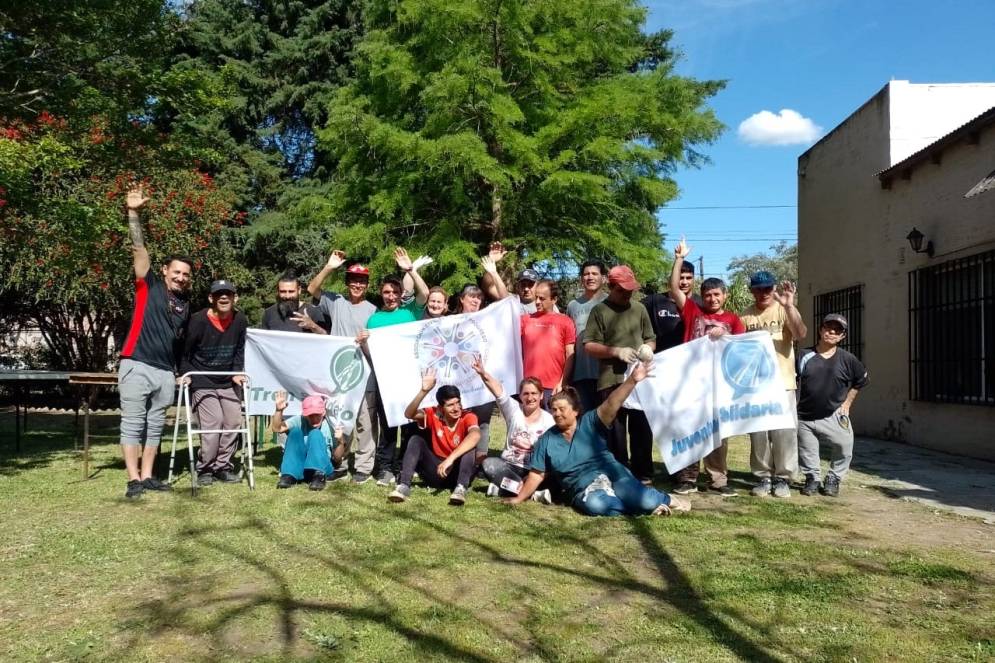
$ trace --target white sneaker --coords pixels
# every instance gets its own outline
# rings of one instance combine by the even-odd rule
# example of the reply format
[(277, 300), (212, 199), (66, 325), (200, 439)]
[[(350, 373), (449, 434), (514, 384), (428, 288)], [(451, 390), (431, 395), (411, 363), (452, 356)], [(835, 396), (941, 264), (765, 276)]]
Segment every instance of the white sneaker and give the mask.
[(499, 496), (500, 492), (499, 486), (493, 483), (489, 483), (486, 492), (486, 497), (494, 497)]
[(455, 506), (462, 506), (466, 500), (466, 488), (462, 485), (457, 485), (455, 489), (452, 492), (449, 499), (449, 504)]
[(530, 500), (540, 503), (549, 505), (553, 504), (553, 502), (550, 491), (549, 489), (545, 489), (541, 490), (538, 490), (533, 493)]

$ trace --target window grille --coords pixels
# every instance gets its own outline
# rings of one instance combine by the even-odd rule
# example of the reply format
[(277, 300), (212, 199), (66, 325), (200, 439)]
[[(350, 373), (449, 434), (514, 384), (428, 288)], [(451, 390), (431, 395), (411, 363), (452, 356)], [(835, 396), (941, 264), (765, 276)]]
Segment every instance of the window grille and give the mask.
[(995, 406), (995, 250), (949, 261), (909, 272), (909, 376), (911, 400)]
[(818, 330), (825, 315), (832, 313), (843, 315), (848, 321), (848, 332), (838, 347), (848, 350), (863, 362), (862, 352), (863, 348), (862, 317), (863, 308), (862, 297), (862, 284), (821, 294), (814, 296), (814, 319), (813, 330), (815, 330), (814, 339), (818, 340)]

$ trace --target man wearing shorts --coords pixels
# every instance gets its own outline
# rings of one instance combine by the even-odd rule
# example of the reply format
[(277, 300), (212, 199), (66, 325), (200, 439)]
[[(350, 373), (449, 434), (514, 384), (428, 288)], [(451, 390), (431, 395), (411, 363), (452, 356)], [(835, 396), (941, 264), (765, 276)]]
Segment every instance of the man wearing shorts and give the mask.
[(167, 409), (172, 404), (176, 382), (175, 369), (189, 315), (189, 296), (192, 262), (189, 258), (174, 256), (166, 259), (161, 268), (161, 275), (152, 269), (141, 226), (140, 210), (149, 201), (140, 185), (128, 191), (126, 200), (127, 220), (132, 244), (136, 291), (132, 320), (121, 353), (118, 382), (121, 404), (120, 442), (128, 479), (125, 497), (131, 499), (140, 498), (145, 491), (168, 491), (171, 487), (152, 476), (154, 462), (158, 451)]

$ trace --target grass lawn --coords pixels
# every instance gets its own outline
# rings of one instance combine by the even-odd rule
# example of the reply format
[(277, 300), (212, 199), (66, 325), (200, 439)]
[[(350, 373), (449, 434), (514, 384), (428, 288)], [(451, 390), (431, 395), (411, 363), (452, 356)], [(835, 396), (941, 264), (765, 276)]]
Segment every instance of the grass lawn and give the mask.
[[(172, 494), (149, 494), (134, 503), (123, 500), (125, 477), (116, 442), (116, 416), (95, 417), (94, 479), (82, 483), (67, 418), (32, 413), (23, 453), (13, 456), (12, 416), (0, 416), (0, 501), (4, 526), (0, 553), (0, 659), (7, 661), (64, 660), (142, 660), (547, 661), (760, 661), (995, 660), (995, 601), (991, 527), (896, 500), (860, 487), (859, 474), (850, 478), (839, 501), (795, 495), (789, 500), (693, 496), (695, 510), (687, 517), (598, 519), (579, 516), (566, 508), (529, 504), (512, 509), (485, 498), (481, 481), (464, 508), (449, 507), (445, 495), (418, 488), (405, 505), (387, 505), (383, 487), (336, 482), (322, 492), (274, 489), (279, 452), (271, 447), (258, 456), (256, 492), (237, 485), (214, 485), (191, 498), (187, 473)], [(748, 439), (735, 439), (729, 459), (738, 479), (746, 482)], [(502, 439), (503, 427), (496, 417), (494, 439)]]

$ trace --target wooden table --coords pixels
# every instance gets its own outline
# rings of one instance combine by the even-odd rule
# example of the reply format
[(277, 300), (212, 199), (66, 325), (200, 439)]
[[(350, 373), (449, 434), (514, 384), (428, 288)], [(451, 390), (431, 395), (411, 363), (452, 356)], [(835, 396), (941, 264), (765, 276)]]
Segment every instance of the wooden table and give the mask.
[(83, 399), (84, 417), (83, 444), (83, 480), (89, 480), (89, 428), (90, 402), (100, 388), (106, 386), (116, 386), (118, 382), (118, 373), (97, 373), (75, 372), (69, 374), (68, 380), (71, 385), (82, 385), (85, 389), (85, 395)]
[(65, 382), (69, 380), (71, 373), (64, 371), (32, 370), (14, 370), (12, 371), (0, 371), (0, 384), (7, 384), (12, 385), (14, 393), (15, 415), (15, 452), (19, 453), (21, 449), (21, 442), (22, 430), (26, 425), (27, 402), (22, 402), (26, 388), (35, 385), (56, 382)]

